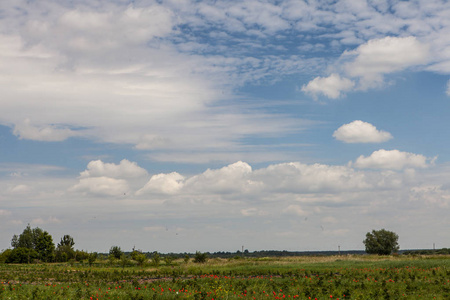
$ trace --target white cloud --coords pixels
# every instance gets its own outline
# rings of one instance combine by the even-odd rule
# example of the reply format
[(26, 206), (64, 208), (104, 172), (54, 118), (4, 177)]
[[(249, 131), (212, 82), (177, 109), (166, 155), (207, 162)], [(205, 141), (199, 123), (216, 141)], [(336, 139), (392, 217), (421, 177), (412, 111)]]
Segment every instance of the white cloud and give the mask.
[(347, 78), (341, 78), (339, 74), (332, 73), (329, 77), (316, 77), (306, 85), (302, 86), (302, 91), (309, 94), (313, 95), (315, 97), (320, 94), (322, 94), (330, 98), (335, 99), (340, 97), (342, 93), (350, 90), (354, 87), (355, 83), (351, 80)]
[(365, 90), (382, 86), (384, 82), (384, 75), (387, 74), (404, 70), (408, 68), (423, 65), (430, 61), (429, 45), (419, 41), (416, 37), (411, 36), (407, 37), (387, 37), (376, 39), (372, 39), (353, 50), (344, 52), (341, 56), (335, 69), (341, 69), (342, 76), (336, 72), (327, 77), (317, 77), (302, 87), (302, 91), (315, 97), (320, 94), (332, 99), (336, 99), (346, 92), (356, 90)]
[(410, 67), (425, 64), (429, 59), (429, 46), (418, 41), (416, 37), (411, 36), (407, 37), (388, 37), (370, 40), (366, 43), (351, 51), (344, 52), (341, 58), (345, 59), (354, 58), (352, 62), (346, 63), (344, 66), (345, 71), (351, 76), (360, 78), (359, 84), (359, 88), (364, 89), (378, 86), (382, 83), (384, 74), (400, 71)]
[(450, 206), (450, 196), (449, 192), (440, 185), (433, 185), (429, 184), (431, 185), (426, 185), (418, 186), (411, 188), (410, 193), (410, 201), (419, 201), (424, 202), (430, 205), (435, 205), (442, 208), (446, 208)]
[(272, 192), (293, 193), (311, 193), (316, 192), (323, 193), (350, 190), (371, 189), (371, 184), (362, 172), (358, 172), (351, 168), (343, 166), (332, 166), (320, 164), (313, 164), (309, 165), (296, 162), (284, 163), (269, 166), (265, 168), (254, 171), (253, 180), (257, 180), (263, 182), (268, 190)]
[(370, 156), (366, 157), (362, 155), (356, 159), (356, 160), (352, 165), (358, 168), (388, 169), (399, 170), (406, 168), (425, 168), (434, 163), (435, 158), (431, 159), (419, 154), (415, 154), (407, 152), (402, 152), (398, 150), (387, 150), (381, 149), (373, 152)]
[(161, 174), (153, 175), (143, 188), (137, 191), (135, 195), (140, 195), (148, 193), (176, 194), (183, 186), (185, 177), (176, 172), (173, 172), (168, 174)]
[(185, 185), (187, 189), (196, 192), (205, 193), (203, 192), (225, 193), (225, 194), (232, 193), (244, 193), (249, 192), (260, 187), (260, 183), (254, 181), (249, 178), (252, 172), (251, 166), (244, 162), (240, 161), (224, 167), (220, 169), (214, 170), (209, 169), (199, 175), (196, 175), (186, 180)]
[(128, 161), (127, 159), (123, 159), (118, 165), (113, 163), (105, 163), (101, 160), (97, 160), (89, 162), (86, 170), (80, 173), (80, 178), (95, 177), (100, 177), (123, 178), (133, 178), (145, 176), (147, 175), (147, 171), (136, 164), (138, 163)]
[(102, 176), (103, 177), (95, 177), (81, 178), (78, 183), (69, 189), (70, 192), (79, 192), (85, 194), (91, 194), (103, 196), (121, 196), (126, 194), (129, 190), (129, 186), (126, 180), (120, 179), (111, 178)]
[(346, 143), (379, 143), (387, 141), (393, 138), (389, 132), (379, 130), (373, 125), (369, 123), (360, 120), (356, 120), (350, 123), (345, 124), (340, 127), (333, 133), (333, 137), (337, 139)]
[(28, 193), (31, 189), (28, 185), (23, 184), (19, 184), (12, 187), (7, 191), (12, 194), (24, 194)]
[(30, 119), (26, 119), (20, 123), (16, 123), (14, 127), (13, 134), (17, 136), (21, 139), (24, 139), (40, 141), (62, 141), (70, 137), (78, 136), (79, 133), (63, 126), (52, 125), (48, 125), (36, 126), (32, 125)]

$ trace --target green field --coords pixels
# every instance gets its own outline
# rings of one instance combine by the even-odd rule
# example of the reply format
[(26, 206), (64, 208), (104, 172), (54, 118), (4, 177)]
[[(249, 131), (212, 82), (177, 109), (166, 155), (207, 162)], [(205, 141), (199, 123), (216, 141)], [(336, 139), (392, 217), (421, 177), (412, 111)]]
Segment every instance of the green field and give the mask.
[(97, 261), (92, 267), (86, 263), (32, 264), (0, 264), (0, 299), (450, 299), (450, 256), (380, 256), (359, 255), (353, 256), (300, 257), (290, 258), (264, 258), (210, 259), (205, 264), (175, 260), (169, 265), (122, 266), (111, 264), (106, 261)]

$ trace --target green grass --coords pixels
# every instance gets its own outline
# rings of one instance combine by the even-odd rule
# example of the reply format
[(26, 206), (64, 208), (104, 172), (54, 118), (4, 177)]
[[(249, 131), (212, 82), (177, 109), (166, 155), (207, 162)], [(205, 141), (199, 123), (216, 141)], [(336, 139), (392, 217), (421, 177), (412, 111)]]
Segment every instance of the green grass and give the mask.
[(126, 267), (112, 266), (104, 262), (98, 262), (90, 268), (87, 264), (47, 264), (13, 265), (0, 264), (0, 299), (90, 299), (167, 299), (339, 299), (450, 299), (450, 256), (391, 256), (387, 257), (369, 256), (331, 256), (329, 257), (313, 257), (241, 259), (211, 259), (206, 264), (185, 263), (181, 260), (174, 261), (172, 265), (156, 267), (149, 265), (143, 267), (133, 266)]

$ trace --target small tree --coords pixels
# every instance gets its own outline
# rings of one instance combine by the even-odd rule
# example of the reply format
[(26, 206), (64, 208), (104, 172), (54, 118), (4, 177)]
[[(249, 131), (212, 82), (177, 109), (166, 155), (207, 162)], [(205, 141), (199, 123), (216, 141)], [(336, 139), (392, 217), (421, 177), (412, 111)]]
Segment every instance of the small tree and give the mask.
[(73, 238), (69, 235), (64, 235), (61, 239), (57, 246), (55, 254), (56, 256), (56, 261), (65, 262), (71, 259), (75, 258), (75, 251), (73, 247), (75, 243), (74, 242)]
[(120, 259), (123, 253), (120, 247), (116, 246), (112, 246), (110, 249), (109, 254), (113, 256), (115, 257), (113, 258)]
[(120, 258), (120, 265), (121, 265), (123, 269), (127, 266), (128, 266), (132, 263), (131, 262), (127, 255), (123, 254), (122, 254)]
[(207, 259), (207, 253), (202, 253), (199, 251), (197, 251), (194, 257), (194, 262), (197, 263), (205, 263)]
[(134, 259), (138, 264), (140, 266), (144, 266), (148, 259), (147, 257), (144, 253), (140, 253), (136, 255), (135, 255)]
[(92, 265), (96, 260), (98, 255), (97, 252), (93, 252), (89, 254), (88, 260), (89, 266), (93, 266)]
[(164, 257), (164, 261), (167, 266), (168, 266), (172, 265), (172, 263), (174, 259), (175, 258), (171, 255), (168, 255)]
[(379, 230), (371, 230), (373, 231), (366, 234), (366, 238), (363, 242), (365, 245), (365, 250), (368, 254), (389, 255), (393, 252), (397, 252), (399, 250), (398, 239), (399, 238), (397, 234), (393, 232), (384, 229)]
[(159, 266), (161, 259), (161, 258), (158, 252), (156, 250), (152, 255), (151, 259), (153, 264), (157, 267)]

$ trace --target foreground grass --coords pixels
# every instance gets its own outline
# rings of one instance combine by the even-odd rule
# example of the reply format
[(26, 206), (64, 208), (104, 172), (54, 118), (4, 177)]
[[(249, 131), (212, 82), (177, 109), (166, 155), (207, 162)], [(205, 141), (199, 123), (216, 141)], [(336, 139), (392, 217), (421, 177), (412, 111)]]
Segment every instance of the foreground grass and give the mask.
[(100, 262), (92, 267), (82, 264), (0, 265), (0, 299), (284, 299), (288, 298), (299, 299), (450, 299), (450, 256), (444, 256), (390, 257), (367, 256), (332, 256), (324, 257), (267, 258), (230, 260), (212, 259), (204, 264), (185, 263), (177, 260), (170, 266), (123, 267), (113, 266)]

